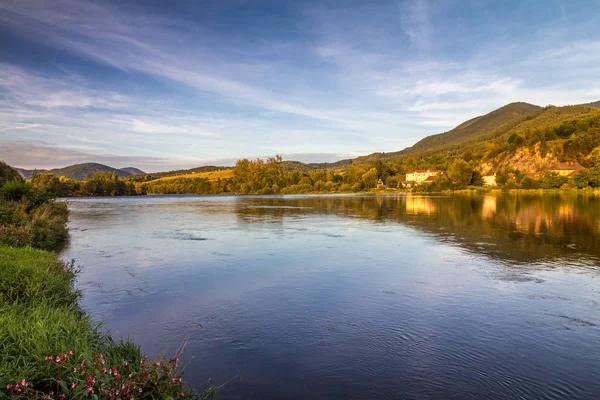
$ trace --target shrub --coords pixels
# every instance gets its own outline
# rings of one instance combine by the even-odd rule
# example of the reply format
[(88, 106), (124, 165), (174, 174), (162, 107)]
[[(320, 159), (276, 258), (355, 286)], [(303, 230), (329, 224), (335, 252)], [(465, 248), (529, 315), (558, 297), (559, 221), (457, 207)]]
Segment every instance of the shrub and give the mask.
[(66, 240), (68, 236), (68, 231), (66, 225), (68, 214), (66, 203), (59, 202), (45, 203), (28, 211), (30, 204), (24, 201), (17, 203), (11, 202), (2, 204), (0, 201), (0, 244), (7, 244), (13, 246), (30, 246), (43, 249), (54, 249)]
[(31, 191), (29, 185), (22, 181), (16, 180), (11, 181), (7, 182), (0, 188), (0, 193), (4, 199), (11, 201), (18, 201), (29, 194)]

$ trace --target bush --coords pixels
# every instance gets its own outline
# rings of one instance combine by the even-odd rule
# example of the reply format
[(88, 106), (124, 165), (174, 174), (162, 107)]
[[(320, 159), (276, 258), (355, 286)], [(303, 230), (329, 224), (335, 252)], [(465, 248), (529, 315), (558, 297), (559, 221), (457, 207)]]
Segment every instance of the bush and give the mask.
[(12, 201), (18, 201), (27, 196), (31, 191), (29, 185), (22, 181), (17, 180), (13, 180), (5, 183), (0, 189), (0, 193), (4, 199)]
[(524, 177), (526, 178), (523, 178), (520, 184), (521, 188), (524, 189), (538, 189), (540, 185), (539, 186), (539, 182), (529, 177)]
[(37, 207), (30, 209), (31, 205), (27, 201), (16, 202), (0, 202), (0, 244), (5, 244), (18, 247), (27, 246), (50, 250), (56, 248), (66, 240), (68, 236), (68, 231), (66, 225), (68, 214), (68, 210), (65, 203), (59, 202), (45, 203)]

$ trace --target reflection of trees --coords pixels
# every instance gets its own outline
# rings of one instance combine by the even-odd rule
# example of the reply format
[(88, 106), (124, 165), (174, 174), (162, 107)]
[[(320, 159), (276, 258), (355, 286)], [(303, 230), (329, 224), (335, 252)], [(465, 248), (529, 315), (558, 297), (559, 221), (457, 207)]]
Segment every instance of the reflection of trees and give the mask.
[(246, 223), (281, 223), (287, 218), (302, 218), (315, 214), (334, 214), (338, 216), (365, 218), (376, 221), (393, 221), (403, 224), (407, 224), (436, 236), (441, 240), (451, 240), (466, 248), (512, 261), (531, 261), (564, 257), (584, 253), (600, 257), (600, 199), (592, 196), (574, 195), (536, 195), (488, 194), (483, 196), (428, 197), (412, 196), (317, 196), (240, 198), (236, 200), (236, 212), (240, 221)]

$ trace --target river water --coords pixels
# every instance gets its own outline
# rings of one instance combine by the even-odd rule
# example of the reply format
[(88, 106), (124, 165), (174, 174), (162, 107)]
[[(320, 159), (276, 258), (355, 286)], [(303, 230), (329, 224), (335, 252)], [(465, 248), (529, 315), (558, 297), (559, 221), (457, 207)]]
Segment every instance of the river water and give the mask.
[(220, 399), (295, 399), (318, 398), (366, 399), (600, 399), (600, 199), (586, 196), (488, 194), (468, 196), (214, 196), (159, 196), (69, 199), (71, 242), (62, 255), (84, 267), (77, 284), (84, 292), (83, 305), (117, 337), (133, 337), (149, 355), (173, 351), (188, 338), (183, 360), (186, 382), (201, 389), (209, 381), (222, 385)]

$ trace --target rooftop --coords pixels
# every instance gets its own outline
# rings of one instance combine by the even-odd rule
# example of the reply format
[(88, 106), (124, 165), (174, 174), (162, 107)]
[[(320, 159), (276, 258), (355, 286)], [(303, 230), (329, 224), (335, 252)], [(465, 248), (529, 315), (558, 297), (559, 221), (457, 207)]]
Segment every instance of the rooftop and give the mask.
[(582, 169), (585, 167), (581, 166), (578, 162), (564, 162), (562, 163), (558, 163), (553, 165), (548, 169), (553, 170), (572, 170), (577, 171)]

